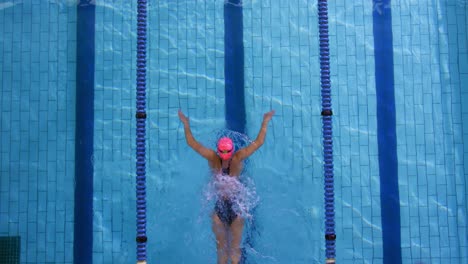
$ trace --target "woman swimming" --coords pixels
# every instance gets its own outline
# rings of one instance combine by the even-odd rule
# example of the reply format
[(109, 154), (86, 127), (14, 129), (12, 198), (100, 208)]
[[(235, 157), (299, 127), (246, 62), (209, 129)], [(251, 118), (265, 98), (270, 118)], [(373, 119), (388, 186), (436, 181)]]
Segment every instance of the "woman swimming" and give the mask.
[(268, 124), (274, 114), (274, 110), (264, 114), (260, 130), (256, 139), (249, 145), (236, 151), (233, 141), (228, 137), (224, 137), (218, 140), (216, 153), (214, 150), (205, 147), (194, 138), (191, 131), (188, 118), (179, 110), (178, 114), (180, 119), (184, 125), (185, 137), (188, 145), (204, 158), (207, 159), (214, 176), (219, 183), (218, 193), (218, 197), (212, 217), (213, 224), (212, 228), (216, 238), (217, 246), (218, 264), (227, 264), (230, 258), (232, 264), (238, 264), (241, 258), (240, 241), (241, 243), (244, 220), (238, 213), (235, 207), (236, 185), (240, 184), (238, 179), (243, 168), (243, 161), (255, 152), (259, 148), (263, 145), (266, 135)]

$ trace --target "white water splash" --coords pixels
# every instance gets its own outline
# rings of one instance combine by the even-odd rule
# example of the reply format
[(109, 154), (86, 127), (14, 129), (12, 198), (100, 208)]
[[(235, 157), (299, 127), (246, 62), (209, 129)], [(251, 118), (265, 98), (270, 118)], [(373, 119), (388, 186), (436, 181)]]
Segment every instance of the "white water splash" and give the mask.
[(238, 176), (240, 177), (244, 177), (241, 183), (238, 177), (234, 177), (226, 175), (217, 174), (213, 176), (211, 181), (206, 185), (204, 192), (205, 203), (211, 205), (220, 200), (228, 200), (232, 202), (234, 212), (238, 215), (245, 219), (251, 219), (252, 215), (251, 213), (259, 201), (253, 181), (249, 178), (245, 176)]

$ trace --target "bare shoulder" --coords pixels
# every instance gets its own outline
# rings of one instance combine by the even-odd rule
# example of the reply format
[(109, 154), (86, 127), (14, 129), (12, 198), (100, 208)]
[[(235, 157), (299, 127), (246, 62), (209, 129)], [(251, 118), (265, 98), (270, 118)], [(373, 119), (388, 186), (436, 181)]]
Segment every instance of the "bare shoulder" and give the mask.
[(233, 156), (232, 155), (231, 166), (233, 165), (236, 165), (242, 163), (242, 151), (243, 149), (238, 150), (240, 151), (235, 152)]
[(237, 157), (235, 153), (231, 161), (230, 166), (231, 170), (230, 168), (231, 173), (230, 174), (235, 176), (239, 176), (243, 168), (243, 161), (238, 155)]
[(257, 141), (252, 141), (252, 143), (247, 146), (243, 148), (238, 150), (234, 155), (234, 159), (236, 156), (239, 160), (239, 162), (243, 162), (241, 161), (247, 158), (255, 152), (261, 145), (256, 142)]
[(208, 157), (206, 158), (211, 169), (219, 169), (221, 165), (221, 164), (217, 155), (216, 152), (212, 151), (212, 154)]

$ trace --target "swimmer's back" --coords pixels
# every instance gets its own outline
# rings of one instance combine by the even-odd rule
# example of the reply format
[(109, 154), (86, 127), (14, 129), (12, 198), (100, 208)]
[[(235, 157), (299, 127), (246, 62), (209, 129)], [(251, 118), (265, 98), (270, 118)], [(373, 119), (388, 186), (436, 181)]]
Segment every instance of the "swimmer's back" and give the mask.
[[(243, 167), (243, 162), (237, 158), (236, 158), (236, 157), (235, 153), (233, 157), (230, 161), (229, 168), (229, 176), (237, 177), (241, 174)], [(222, 163), (220, 159), (216, 159), (216, 160), (209, 161), (209, 165), (214, 174), (222, 173)]]

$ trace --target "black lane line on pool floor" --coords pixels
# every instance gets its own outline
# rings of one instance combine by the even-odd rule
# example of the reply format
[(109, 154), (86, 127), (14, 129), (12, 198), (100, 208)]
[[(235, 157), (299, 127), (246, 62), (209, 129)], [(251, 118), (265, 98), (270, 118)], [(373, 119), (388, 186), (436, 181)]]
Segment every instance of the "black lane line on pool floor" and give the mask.
[(243, 21), (242, 0), (227, 0), (224, 5), (224, 16), (225, 34), (224, 38), (225, 44), (225, 112), (226, 125), (228, 129), (245, 134), (246, 118), (246, 114), (244, 92), (244, 56), (243, 33)]
[(75, 146), (75, 204), (74, 215), (75, 219), (74, 224), (74, 263), (80, 264), (85, 263), (92, 263), (93, 233), (93, 166), (92, 162), (93, 150), (94, 116), (94, 81), (95, 59), (95, 5), (93, 0), (80, 0), (77, 5), (77, 33), (76, 56), (76, 123)]
[[(225, 44), (225, 117), (227, 129), (235, 131), (244, 134), (246, 133), (246, 114), (244, 88), (244, 56), (243, 33), (243, 13), (241, 0), (226, 0), (224, 6), (224, 18), (225, 34), (224, 38)], [(255, 221), (254, 216), (246, 231), (244, 242), (249, 249), (254, 247)], [(243, 246), (241, 263), (244, 264), (248, 262), (246, 248)], [(255, 211), (251, 213), (255, 215)]]
[(383, 251), (383, 259), (385, 264), (402, 264), (401, 247), (401, 238), (400, 205), (398, 179), (397, 143), (396, 128), (395, 92), (394, 81), (393, 45), (392, 32), (391, 0), (373, 0), (373, 23), (374, 45), (375, 67), (376, 91), (377, 101), (377, 127), (380, 181), (380, 190), (382, 229)]

